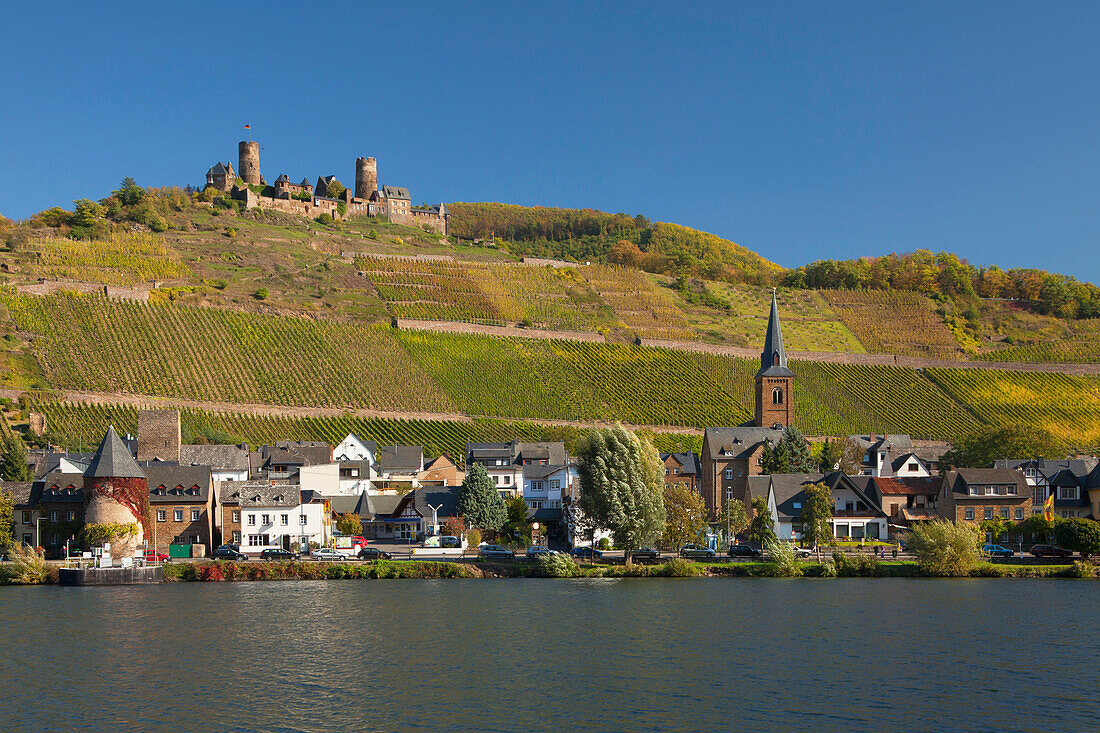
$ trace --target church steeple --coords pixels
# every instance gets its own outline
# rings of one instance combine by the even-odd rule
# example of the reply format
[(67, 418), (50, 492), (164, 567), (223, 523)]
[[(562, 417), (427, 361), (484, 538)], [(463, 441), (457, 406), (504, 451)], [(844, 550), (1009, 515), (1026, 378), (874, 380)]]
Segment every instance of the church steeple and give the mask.
[(755, 424), (760, 427), (785, 426), (790, 425), (793, 417), (792, 391), (794, 374), (788, 367), (778, 310), (775, 290), (773, 289), (771, 308), (764, 346), (761, 356), (761, 366), (755, 378)]
[(788, 368), (777, 305), (776, 294), (773, 288), (771, 308), (764, 346), (761, 356), (761, 368), (757, 376), (794, 376)]

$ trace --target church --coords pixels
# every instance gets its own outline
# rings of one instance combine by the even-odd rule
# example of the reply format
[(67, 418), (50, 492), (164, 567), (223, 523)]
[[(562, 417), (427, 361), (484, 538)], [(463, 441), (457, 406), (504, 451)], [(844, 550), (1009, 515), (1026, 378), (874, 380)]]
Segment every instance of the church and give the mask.
[(784, 429), (793, 422), (793, 392), (794, 374), (788, 366), (774, 290), (760, 367), (755, 377), (755, 416), (753, 421), (742, 426), (706, 428), (701, 453), (702, 474), (700, 486), (708, 511), (715, 511), (732, 498), (741, 499), (747, 508), (751, 502), (749, 477), (761, 475), (761, 461), (766, 443), (776, 444), (781, 439)]

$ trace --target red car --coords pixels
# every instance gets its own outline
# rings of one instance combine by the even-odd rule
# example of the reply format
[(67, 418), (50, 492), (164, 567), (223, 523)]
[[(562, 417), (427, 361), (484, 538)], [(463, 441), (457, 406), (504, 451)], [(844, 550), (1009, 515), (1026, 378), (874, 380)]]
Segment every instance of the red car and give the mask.
[(170, 559), (167, 554), (159, 553), (152, 551), (147, 551), (144, 556), (145, 562), (166, 562)]

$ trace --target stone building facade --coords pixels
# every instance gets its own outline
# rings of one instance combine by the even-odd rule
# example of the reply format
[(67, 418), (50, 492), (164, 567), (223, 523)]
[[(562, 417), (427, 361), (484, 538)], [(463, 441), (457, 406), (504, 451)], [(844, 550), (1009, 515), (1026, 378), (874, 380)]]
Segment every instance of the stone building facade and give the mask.
[(163, 410), (138, 410), (138, 421), (137, 460), (142, 461), (158, 460), (163, 461), (179, 461), (181, 441), (181, 420), (179, 410), (173, 409)]

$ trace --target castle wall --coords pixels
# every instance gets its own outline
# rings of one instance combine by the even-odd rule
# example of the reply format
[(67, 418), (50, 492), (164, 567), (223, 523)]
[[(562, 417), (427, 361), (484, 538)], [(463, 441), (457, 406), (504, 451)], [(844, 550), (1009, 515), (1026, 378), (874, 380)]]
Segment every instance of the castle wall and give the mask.
[(137, 460), (147, 460), (178, 461), (180, 456), (181, 434), (181, 422), (179, 410), (138, 410), (138, 432)]

